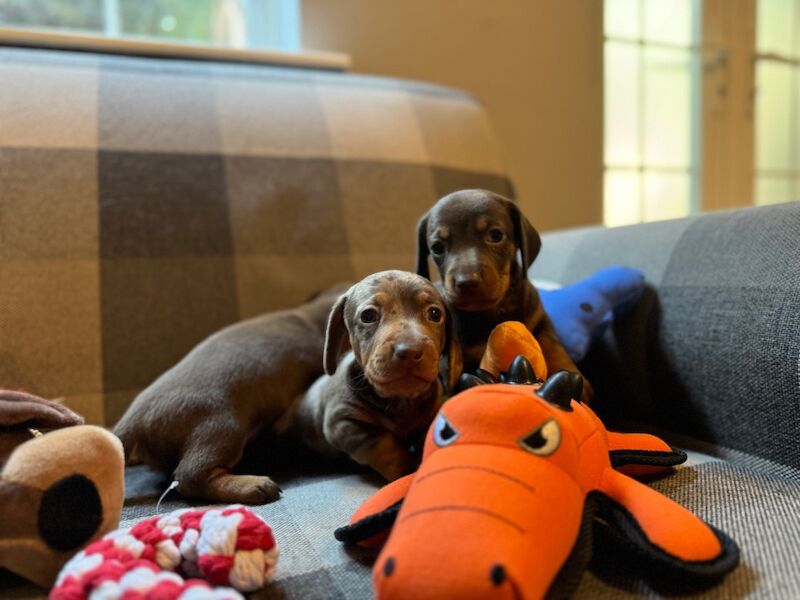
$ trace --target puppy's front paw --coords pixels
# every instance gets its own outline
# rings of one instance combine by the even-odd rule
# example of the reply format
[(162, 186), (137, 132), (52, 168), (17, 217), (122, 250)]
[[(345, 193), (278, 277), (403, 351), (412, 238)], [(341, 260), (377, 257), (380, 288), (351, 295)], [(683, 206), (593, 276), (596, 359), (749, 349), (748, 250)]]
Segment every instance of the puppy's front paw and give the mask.
[(264, 476), (244, 476), (236, 476), (244, 481), (237, 482), (239, 500), (232, 501), (247, 504), (263, 504), (272, 502), (280, 498), (282, 491), (280, 487), (272, 480), (268, 477)]
[(191, 495), (203, 497), (227, 503), (238, 503), (256, 505), (272, 502), (280, 498), (281, 488), (267, 476), (241, 475), (233, 475), (225, 473), (217, 475), (208, 482), (208, 492)]

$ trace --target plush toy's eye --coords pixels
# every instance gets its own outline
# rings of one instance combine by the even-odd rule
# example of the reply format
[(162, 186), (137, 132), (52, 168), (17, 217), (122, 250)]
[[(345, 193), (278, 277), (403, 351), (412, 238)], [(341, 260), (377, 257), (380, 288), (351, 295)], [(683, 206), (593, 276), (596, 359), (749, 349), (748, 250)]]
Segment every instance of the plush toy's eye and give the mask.
[(450, 423), (444, 415), (441, 412), (437, 417), (434, 428), (434, 442), (440, 447), (448, 445), (455, 441), (458, 437), (459, 433)]
[(561, 435), (559, 426), (556, 420), (551, 418), (545, 422), (529, 434), (519, 440), (520, 445), (526, 450), (540, 456), (547, 456), (556, 451), (560, 443)]
[(374, 323), (378, 320), (379, 314), (377, 310), (373, 308), (365, 308), (360, 314), (360, 319), (362, 323), (369, 324)]
[(434, 241), (430, 246), (430, 250), (432, 254), (437, 255), (441, 255), (445, 250), (445, 245), (440, 241)]

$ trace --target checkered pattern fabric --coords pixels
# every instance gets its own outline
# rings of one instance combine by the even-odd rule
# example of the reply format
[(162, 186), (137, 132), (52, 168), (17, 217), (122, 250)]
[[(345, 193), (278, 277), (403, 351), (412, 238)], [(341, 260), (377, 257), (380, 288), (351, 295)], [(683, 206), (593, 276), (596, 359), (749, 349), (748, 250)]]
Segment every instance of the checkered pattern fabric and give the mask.
[(138, 392), (210, 333), (237, 320), (297, 303), (327, 285), (388, 268), (413, 268), (416, 219), (440, 196), (459, 187), (482, 187), (511, 194), (485, 114), (475, 99), (458, 91), (418, 83), (308, 70), (0, 47), (0, 385), (63, 399), (91, 422), (113, 424)]

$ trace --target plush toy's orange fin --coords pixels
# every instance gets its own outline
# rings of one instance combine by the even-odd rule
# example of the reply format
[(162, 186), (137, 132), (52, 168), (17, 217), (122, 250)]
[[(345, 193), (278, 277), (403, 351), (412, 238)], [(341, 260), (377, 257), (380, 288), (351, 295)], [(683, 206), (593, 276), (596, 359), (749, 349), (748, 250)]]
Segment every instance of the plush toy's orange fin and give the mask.
[(334, 534), (337, 540), (369, 547), (381, 545), (386, 539), (393, 525), (403, 501), (413, 481), (415, 472), (394, 481), (380, 489), (361, 506), (351, 518), (350, 525), (337, 529)]
[(642, 433), (620, 433), (607, 431), (607, 437), (611, 464), (618, 470), (630, 476), (642, 476), (657, 473), (671, 467), (684, 463), (687, 457), (683, 451), (674, 449), (661, 439), (653, 435)]
[(724, 534), (714, 529), (688, 510), (667, 497), (613, 469), (608, 469), (604, 475), (599, 490), (602, 494), (597, 497), (599, 516), (606, 525), (608, 533), (622, 543), (622, 547), (632, 551), (631, 556), (638, 560), (644, 560), (655, 571), (654, 575), (677, 576), (702, 580), (712, 580), (724, 576), (737, 565), (739, 560), (738, 546)]
[(488, 339), (486, 349), (479, 367), (498, 377), (501, 372), (507, 371), (512, 361), (519, 355), (523, 355), (531, 364), (538, 379), (543, 380), (547, 378), (547, 368), (542, 350), (538, 342), (523, 323), (515, 321), (509, 321), (498, 324), (492, 331)]

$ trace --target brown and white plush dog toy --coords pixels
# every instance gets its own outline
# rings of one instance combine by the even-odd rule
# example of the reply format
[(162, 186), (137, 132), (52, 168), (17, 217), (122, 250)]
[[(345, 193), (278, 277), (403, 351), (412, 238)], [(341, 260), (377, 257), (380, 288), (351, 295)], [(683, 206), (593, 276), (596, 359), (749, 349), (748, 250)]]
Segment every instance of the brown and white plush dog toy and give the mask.
[(0, 390), (0, 567), (5, 568), (43, 587), (50, 587), (62, 565), (86, 543), (118, 526), (124, 494), (124, 463), (121, 443), (115, 436), (101, 428), (82, 424), (83, 418), (64, 406), (26, 393)]

